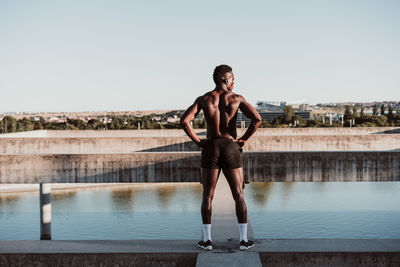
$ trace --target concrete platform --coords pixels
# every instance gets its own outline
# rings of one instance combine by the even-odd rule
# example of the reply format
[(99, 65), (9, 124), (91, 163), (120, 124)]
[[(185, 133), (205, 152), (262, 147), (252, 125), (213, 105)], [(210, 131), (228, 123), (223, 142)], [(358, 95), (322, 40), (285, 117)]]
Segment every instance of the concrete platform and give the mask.
[(276, 239), (270, 240), (262, 239), (256, 241), (256, 246), (248, 252), (239, 251), (235, 242), (216, 242), (216, 249), (210, 252), (205, 252), (197, 248), (196, 244), (197, 240), (106, 240), (46, 241), (34, 240), (0, 241), (0, 266), (117, 266), (235, 266), (242, 262), (241, 266), (299, 266), (400, 266), (400, 239)]

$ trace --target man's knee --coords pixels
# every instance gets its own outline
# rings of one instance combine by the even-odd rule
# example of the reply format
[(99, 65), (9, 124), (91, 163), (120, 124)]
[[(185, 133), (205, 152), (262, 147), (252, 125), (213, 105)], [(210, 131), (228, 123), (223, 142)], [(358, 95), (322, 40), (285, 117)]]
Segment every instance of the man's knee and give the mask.
[(234, 197), (235, 202), (240, 202), (244, 201), (244, 195), (243, 191), (239, 191), (241, 192), (236, 192), (233, 197)]
[(212, 194), (203, 194), (203, 202), (212, 202), (214, 195)]

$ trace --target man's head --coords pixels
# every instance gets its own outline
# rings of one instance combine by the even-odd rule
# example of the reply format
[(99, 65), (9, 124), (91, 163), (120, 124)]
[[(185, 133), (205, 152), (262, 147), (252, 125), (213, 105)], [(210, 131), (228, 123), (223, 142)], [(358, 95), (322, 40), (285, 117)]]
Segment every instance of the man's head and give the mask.
[(230, 92), (233, 88), (234, 82), (234, 78), (231, 67), (227, 65), (218, 65), (214, 70), (213, 77), (214, 83), (215, 81), (216, 86), (221, 86), (221, 84), (225, 84), (226, 87)]

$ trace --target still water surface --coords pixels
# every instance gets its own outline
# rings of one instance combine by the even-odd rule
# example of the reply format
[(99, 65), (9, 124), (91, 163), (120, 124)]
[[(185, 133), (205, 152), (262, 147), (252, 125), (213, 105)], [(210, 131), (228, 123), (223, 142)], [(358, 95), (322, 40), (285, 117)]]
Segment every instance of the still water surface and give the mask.
[[(256, 238), (400, 238), (400, 182), (349, 182), (343, 183), (303, 182), (301, 183), (253, 183), (246, 185), (245, 194), (249, 215)], [(138, 239), (199, 239), (201, 224), (200, 207), (202, 189), (200, 183), (164, 183), (162, 184), (132, 184), (95, 188), (52, 191), (52, 236), (53, 240)], [(39, 193), (0, 193), (0, 240), (21, 240), (38, 239), (40, 235), (39, 220)]]

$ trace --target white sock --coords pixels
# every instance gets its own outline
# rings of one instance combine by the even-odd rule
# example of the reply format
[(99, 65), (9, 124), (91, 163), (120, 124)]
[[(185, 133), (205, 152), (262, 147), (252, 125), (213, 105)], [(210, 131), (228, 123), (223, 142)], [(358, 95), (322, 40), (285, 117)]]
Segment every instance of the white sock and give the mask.
[(202, 225), (203, 235), (203, 241), (205, 242), (209, 240), (212, 241), (211, 236), (211, 224), (204, 224)]
[(248, 242), (247, 233), (247, 223), (238, 223), (239, 230), (240, 234), (240, 241), (245, 240), (243, 241)]

